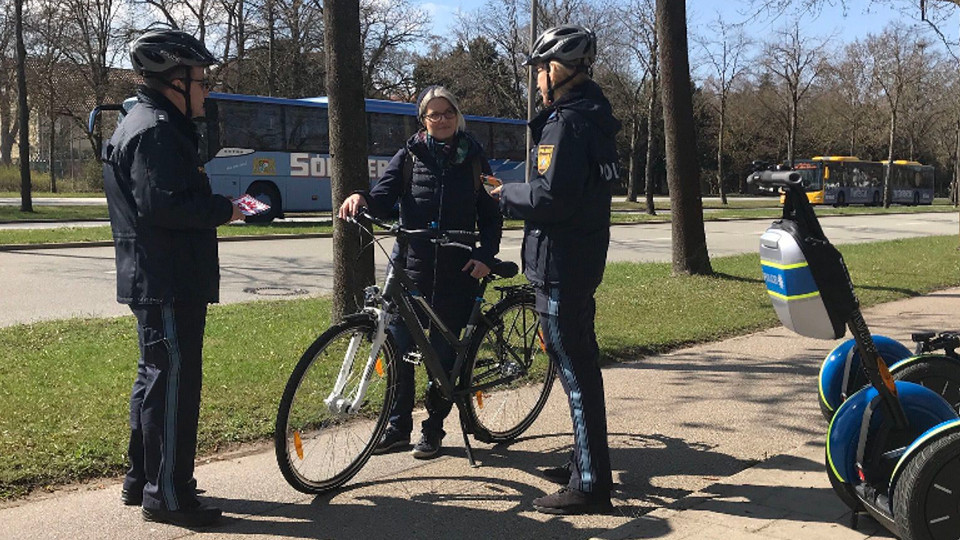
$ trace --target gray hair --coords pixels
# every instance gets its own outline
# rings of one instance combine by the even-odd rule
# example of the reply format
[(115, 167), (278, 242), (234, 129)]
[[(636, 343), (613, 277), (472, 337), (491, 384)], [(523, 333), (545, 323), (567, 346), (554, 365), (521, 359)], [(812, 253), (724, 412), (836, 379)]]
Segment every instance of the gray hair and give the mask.
[(421, 92), (418, 98), (418, 117), (422, 124), (426, 113), (427, 104), (432, 100), (436, 98), (442, 98), (448, 101), (453, 108), (456, 114), (458, 131), (465, 131), (465, 120), (455, 96), (449, 90), (442, 86), (435, 85), (427, 88)]

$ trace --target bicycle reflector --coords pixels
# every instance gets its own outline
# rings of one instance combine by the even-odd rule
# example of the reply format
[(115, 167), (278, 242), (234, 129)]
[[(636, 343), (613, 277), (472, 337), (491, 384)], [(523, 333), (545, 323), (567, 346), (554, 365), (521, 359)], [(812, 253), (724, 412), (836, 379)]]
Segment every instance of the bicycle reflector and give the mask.
[(293, 434), (295, 451), (299, 459), (302, 460), (304, 459), (302, 440), (298, 431), (295, 431)]
[(475, 394), (477, 402), (478, 408), (481, 409), (483, 408), (483, 395), (482, 391), (477, 391)]
[(378, 357), (375, 363), (375, 370), (378, 375), (382, 378), (384, 375), (384, 370), (382, 361), (382, 357)]

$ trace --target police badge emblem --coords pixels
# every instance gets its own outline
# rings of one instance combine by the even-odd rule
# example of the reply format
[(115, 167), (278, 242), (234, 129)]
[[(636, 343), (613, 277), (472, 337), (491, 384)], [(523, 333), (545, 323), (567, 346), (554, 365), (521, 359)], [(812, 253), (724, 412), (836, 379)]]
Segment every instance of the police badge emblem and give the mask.
[(554, 145), (538, 145), (537, 162), (537, 169), (540, 174), (544, 174), (549, 169), (551, 162), (554, 149)]

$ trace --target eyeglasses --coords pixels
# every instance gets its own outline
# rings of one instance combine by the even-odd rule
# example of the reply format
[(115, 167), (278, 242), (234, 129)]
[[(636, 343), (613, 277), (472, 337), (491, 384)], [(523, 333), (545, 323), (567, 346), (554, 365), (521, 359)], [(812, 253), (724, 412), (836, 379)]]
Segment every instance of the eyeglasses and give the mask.
[(442, 119), (451, 120), (456, 118), (456, 110), (449, 109), (442, 113), (437, 112), (423, 115), (426, 119), (432, 122), (437, 122)]
[(214, 81), (208, 78), (200, 79), (192, 79), (188, 77), (183, 78), (179, 78), (176, 80), (181, 80), (188, 84), (192, 82), (197, 83), (203, 90), (207, 91), (211, 91), (216, 85)]
[(199, 80), (192, 80), (195, 82), (203, 89), (207, 91), (211, 91), (216, 84), (213, 80), (207, 78)]

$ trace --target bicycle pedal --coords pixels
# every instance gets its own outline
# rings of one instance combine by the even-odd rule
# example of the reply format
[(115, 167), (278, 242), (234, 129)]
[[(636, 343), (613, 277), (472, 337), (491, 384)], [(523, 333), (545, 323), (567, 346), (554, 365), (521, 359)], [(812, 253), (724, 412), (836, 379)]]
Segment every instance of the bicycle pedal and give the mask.
[(407, 352), (403, 357), (403, 361), (415, 365), (420, 365), (422, 358), (422, 354), (418, 352)]

